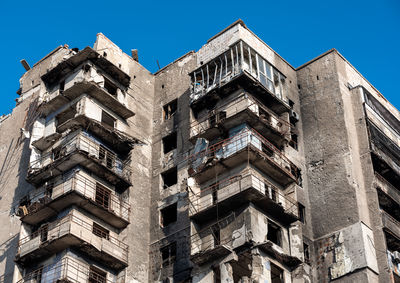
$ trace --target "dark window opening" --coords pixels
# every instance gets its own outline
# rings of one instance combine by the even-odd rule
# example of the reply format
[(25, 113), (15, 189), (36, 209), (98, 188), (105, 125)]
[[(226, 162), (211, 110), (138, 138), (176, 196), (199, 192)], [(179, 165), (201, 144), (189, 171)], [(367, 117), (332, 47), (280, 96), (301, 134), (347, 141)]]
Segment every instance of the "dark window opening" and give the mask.
[(275, 244), (279, 246), (281, 246), (281, 228), (277, 225), (269, 221), (268, 224), (268, 228), (267, 239)]
[(175, 167), (161, 174), (163, 182), (163, 188), (166, 189), (169, 187), (174, 185), (177, 184), (177, 167)]
[(177, 133), (175, 132), (173, 133), (172, 133), (162, 139), (163, 149), (164, 153), (167, 153), (177, 148)]
[(177, 221), (177, 203), (172, 204), (160, 210), (161, 216), (161, 226), (164, 227), (168, 226), (168, 225)]
[(174, 242), (170, 244), (161, 248), (160, 251), (162, 259), (162, 266), (165, 267), (170, 265), (174, 263), (176, 258), (176, 242)]
[(276, 203), (277, 203), (277, 194), (276, 190), (267, 183), (265, 183), (265, 193), (270, 199)]
[(101, 238), (109, 239), (109, 230), (106, 229), (99, 225), (95, 223), (93, 223), (92, 233), (97, 236)]
[(272, 263), (271, 264), (271, 283), (284, 283), (284, 276), (283, 269), (279, 268), (279, 267)]
[(117, 96), (117, 89), (118, 89), (116, 85), (114, 84), (109, 80), (105, 78), (104, 79), (104, 87), (107, 91), (107, 92), (113, 96)]
[(292, 110), (295, 103), (290, 99), (289, 100), (289, 105), (291, 109), (292, 107)]
[(221, 277), (220, 266), (218, 265), (214, 267), (213, 266), (212, 272), (213, 270), (213, 283), (221, 283)]
[(65, 81), (63, 81), (65, 80), (61, 81), (59, 85), (59, 90), (61, 94), (64, 90), (65, 88)]
[(177, 99), (176, 99), (171, 102), (167, 104), (163, 107), (163, 116), (164, 120), (168, 120), (172, 118), (172, 116), (176, 113), (177, 109)]
[(66, 110), (57, 115), (57, 123), (58, 125), (62, 125), (65, 122), (73, 118), (74, 118), (77, 113), (76, 108), (76, 104), (74, 104)]
[(298, 135), (293, 133), (291, 133), (291, 140), (289, 141), (289, 145), (293, 148), (297, 150), (298, 150)]
[(116, 119), (106, 112), (104, 111), (102, 111), (101, 123), (104, 125), (105, 125), (109, 126), (113, 128), (115, 127), (115, 123)]
[(101, 206), (107, 209), (109, 209), (110, 205), (111, 191), (106, 188), (98, 183), (96, 183), (95, 202)]
[(91, 283), (106, 283), (107, 273), (93, 266), (90, 266), (89, 274), (89, 278), (88, 282)]
[(300, 203), (298, 203), (298, 212), (299, 220), (303, 223), (307, 222), (306, 221), (305, 206)]
[(217, 246), (221, 244), (220, 237), (220, 227), (218, 225), (214, 225), (211, 230), (212, 230), (212, 234), (214, 242), (214, 246)]
[(42, 243), (46, 241), (47, 241), (48, 237), (48, 224), (43, 225), (40, 229), (40, 240)]
[(309, 246), (307, 244), (303, 243), (304, 258), (304, 262), (308, 264), (310, 263), (310, 253)]

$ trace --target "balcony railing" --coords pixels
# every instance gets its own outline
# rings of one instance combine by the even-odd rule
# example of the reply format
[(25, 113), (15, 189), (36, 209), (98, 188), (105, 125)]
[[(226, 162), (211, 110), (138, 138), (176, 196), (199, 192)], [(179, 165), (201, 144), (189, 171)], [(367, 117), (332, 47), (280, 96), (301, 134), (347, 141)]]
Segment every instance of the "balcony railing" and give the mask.
[(285, 76), (272, 66), (253, 49), (247, 45), (244, 41), (240, 41), (231, 46), (227, 51), (206, 63), (192, 73), (192, 89), (190, 97), (192, 103), (199, 99), (212, 90), (225, 84), (244, 72), (248, 74), (262, 85), (276, 98), (283, 103), (288, 104), (283, 102), (286, 89)]
[[(208, 112), (209, 114), (197, 120), (192, 121), (190, 127), (190, 138), (203, 135), (207, 130), (232, 117), (247, 111), (253, 115), (250, 121), (251, 123), (255, 120), (260, 121), (275, 132), (282, 136), (286, 134), (291, 130), (295, 130), (290, 123), (280, 118), (272, 111), (253, 98), (249, 95), (244, 94), (232, 101), (230, 101), (212, 111)], [(253, 119), (255, 115), (257, 119)]]
[[(76, 193), (82, 196), (86, 199), (89, 199), (99, 207), (113, 214), (118, 217), (123, 219), (127, 222), (129, 222), (130, 208), (130, 203), (121, 199), (123, 198), (100, 186), (94, 181), (75, 172), (73, 176), (62, 183), (55, 186), (46, 186), (23, 198), (24, 207), (22, 209), (23, 217), (32, 215), (36, 213), (52, 202), (62, 198), (69, 193)], [(61, 207), (70, 203), (67, 199), (62, 203), (51, 208)], [(101, 212), (106, 218), (110, 215)], [(77, 200), (78, 206), (81, 200)]]
[[(298, 217), (298, 205), (295, 199), (284, 193), (267, 179), (258, 177), (249, 170), (247, 170), (242, 173), (234, 176), (229, 177), (201, 190), (199, 193), (189, 193), (189, 214), (194, 215), (200, 212), (211, 208), (218, 205), (221, 202), (233, 196), (235, 196), (251, 188), (252, 188), (258, 191), (260, 195), (260, 199), (267, 198), (269, 202), (273, 203), (281, 208), (284, 214), (293, 215), (294, 219)], [(268, 204), (263, 208), (268, 210)]]
[(63, 282), (80, 283), (84, 282), (113, 283), (124, 283), (124, 279), (122, 276), (116, 279), (114, 277), (113, 279), (107, 278), (107, 274), (101, 274), (95, 271), (90, 269), (89, 265), (82, 262), (76, 259), (67, 257), (54, 264), (50, 264), (33, 271), (26, 275), (20, 280), (16, 283), (28, 283), (47, 282), (51, 283), (56, 282)]
[(212, 145), (191, 155), (188, 158), (190, 165), (190, 175), (195, 176), (202, 173), (207, 163), (211, 160), (224, 160), (244, 150), (252, 150), (261, 154), (263, 158), (283, 172), (293, 180), (297, 180), (297, 167), (277, 148), (265, 138), (253, 129), (244, 128), (239, 133), (227, 139)]
[(83, 152), (88, 155), (88, 157), (125, 180), (130, 180), (131, 170), (129, 164), (130, 160), (122, 160), (114, 153), (82, 133), (80, 133), (68, 140), (68, 137), (63, 141), (61, 146), (53, 148), (54, 149), (43, 154), (35, 161), (31, 162), (28, 174), (33, 174), (52, 164), (52, 163), (65, 157), (68, 155), (78, 152)]
[[(77, 246), (78, 248), (83, 245), (87, 250), (89, 245), (94, 245), (92, 249), (104, 254), (103, 259), (105, 259), (112, 264), (118, 261), (126, 265), (128, 258), (128, 245), (107, 234), (101, 237), (93, 233), (93, 224), (86, 221), (72, 214), (70, 214), (63, 218), (54, 222), (44, 225), (39, 229), (33, 233), (19, 240), (18, 247), (18, 252), (17, 259), (21, 259), (24, 257), (36, 252), (41, 255), (45, 252), (51, 254), (58, 251), (57, 249), (63, 249), (71, 245), (74, 246), (78, 242), (75, 240), (64, 240), (58, 244), (56, 242), (60, 239), (69, 236), (75, 237), (77, 239), (81, 242)], [(99, 259), (96, 255), (95, 257)]]

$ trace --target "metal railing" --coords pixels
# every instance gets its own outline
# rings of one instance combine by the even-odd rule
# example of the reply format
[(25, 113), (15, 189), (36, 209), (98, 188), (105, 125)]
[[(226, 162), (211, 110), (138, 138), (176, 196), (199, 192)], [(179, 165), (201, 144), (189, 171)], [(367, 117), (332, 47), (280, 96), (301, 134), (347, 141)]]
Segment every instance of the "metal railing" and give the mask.
[[(76, 259), (68, 257), (62, 259), (58, 262), (41, 267), (25, 275), (21, 280), (16, 283), (56, 282), (60, 282), (63, 280), (68, 280), (68, 282), (78, 283), (87, 282), (112, 283), (123, 283), (125, 278), (121, 277), (116, 279), (117, 280), (108, 278), (107, 274), (101, 274), (95, 271), (96, 270), (91, 270), (89, 265)], [(89, 282), (89, 279), (94, 280)]]
[[(25, 237), (19, 240), (18, 245), (18, 254), (23, 257), (23, 249), (26, 244), (33, 243), (37, 250), (42, 245), (49, 242), (53, 241), (61, 237), (70, 234), (82, 239), (82, 232), (84, 232), (92, 234), (97, 237), (93, 232), (93, 224), (85, 221), (74, 215), (71, 214), (61, 219), (48, 224), (44, 225), (36, 231)], [(127, 261), (128, 255), (128, 245), (118, 240), (118, 239), (108, 235), (108, 236), (102, 239), (108, 242), (114, 247), (111, 253), (115, 251), (114, 249), (117, 249), (121, 251), (121, 256), (122, 260)], [(30, 252), (26, 252), (26, 254)]]
[(29, 172), (35, 172), (68, 155), (78, 151), (82, 151), (88, 154), (89, 158), (93, 158), (98, 163), (102, 165), (124, 179), (129, 180), (131, 174), (131, 170), (129, 164), (130, 160), (122, 160), (114, 153), (82, 133), (82, 132), (68, 140), (68, 135), (60, 146), (54, 148), (50, 151), (42, 154), (39, 158), (31, 163), (29, 168)]
[[(237, 184), (237, 187), (232, 194), (225, 196), (223, 195), (224, 199), (248, 189), (253, 186), (272, 201), (282, 206), (282, 207), (286, 213), (298, 216), (298, 204), (294, 199), (282, 193), (281, 190), (274, 185), (267, 179), (258, 177), (250, 171), (246, 170), (245, 172), (222, 180), (203, 189), (198, 193), (189, 193), (189, 203), (193, 210), (197, 213), (203, 210), (217, 205), (221, 200), (220, 193), (224, 191), (222, 190), (232, 184)], [(252, 182), (244, 181), (247, 178), (251, 178)]]
[[(130, 209), (130, 203), (122, 200), (121, 197), (110, 191), (106, 194), (99, 195), (99, 188), (96, 182), (83, 176), (78, 173), (74, 173), (72, 177), (62, 183), (55, 186), (46, 186), (45, 188), (37, 190), (34, 194), (31, 194), (23, 198), (24, 202), (28, 202), (26, 215), (34, 214), (45, 206), (50, 202), (57, 199), (70, 192), (76, 192), (85, 197), (94, 201), (97, 205), (123, 219), (129, 221)], [(102, 185), (100, 190), (104, 190)]]
[(375, 175), (376, 179), (386, 186), (397, 192), (399, 189), (397, 188), (388, 181), (382, 176), (379, 173), (375, 172)]
[[(241, 112), (250, 111), (257, 115), (259, 120), (273, 128), (282, 135), (284, 135), (290, 131), (297, 132), (295, 128), (288, 122), (280, 118), (273, 112), (255, 99), (248, 95), (244, 94), (234, 100), (233, 103), (230, 101), (207, 113), (207, 115), (197, 120), (192, 121), (190, 125), (191, 131), (191, 137), (196, 136), (202, 134), (210, 128), (215, 124), (218, 124), (218, 114), (222, 111), (227, 111), (227, 118), (234, 116)], [(216, 117), (215, 122), (213, 124), (213, 118)]]
[(248, 128), (243, 130), (236, 135), (224, 140), (207, 147), (207, 148), (191, 155), (188, 158), (191, 168), (196, 171), (193, 165), (194, 161), (206, 158), (209, 159), (213, 158), (220, 159), (224, 159), (244, 149), (251, 149), (260, 153), (263, 157), (267, 159), (289, 175), (294, 178), (297, 178), (296, 166), (277, 148), (270, 142), (256, 131)]

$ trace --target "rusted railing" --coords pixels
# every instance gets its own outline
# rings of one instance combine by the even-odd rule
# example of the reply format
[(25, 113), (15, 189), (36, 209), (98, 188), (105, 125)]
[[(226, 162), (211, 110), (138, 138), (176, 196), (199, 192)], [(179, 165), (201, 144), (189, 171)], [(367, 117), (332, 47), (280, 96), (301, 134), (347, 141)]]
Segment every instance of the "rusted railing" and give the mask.
[(29, 172), (34, 172), (65, 156), (73, 153), (77, 151), (81, 151), (85, 152), (96, 161), (118, 175), (123, 178), (129, 180), (131, 174), (131, 170), (129, 164), (130, 160), (121, 160), (116, 154), (90, 138), (81, 132), (72, 138), (68, 140), (68, 135), (60, 146), (54, 148), (50, 151), (42, 154), (39, 158), (31, 163), (29, 168)]
[[(26, 244), (32, 241), (36, 240), (41, 245), (51, 240), (52, 241), (65, 235), (70, 234), (80, 237), (80, 235), (75, 235), (78, 229), (83, 229), (87, 232), (93, 234), (93, 224), (81, 219), (74, 215), (70, 214), (63, 218), (54, 222), (44, 225), (36, 231), (25, 237), (19, 240), (18, 247), (18, 252), (22, 257), (22, 247)], [(122, 256), (121, 257), (125, 260), (127, 260), (128, 252), (128, 245), (111, 236), (107, 235), (108, 236), (103, 238), (112, 244), (113, 244), (115, 248), (119, 248), (122, 252)], [(36, 247), (39, 248), (39, 245)], [(72, 226), (76, 225), (76, 227)]]
[(212, 145), (205, 149), (188, 157), (188, 160), (193, 170), (193, 162), (196, 160), (206, 158), (214, 158), (221, 159), (226, 158), (244, 149), (252, 149), (259, 152), (264, 157), (284, 171), (290, 176), (295, 179), (297, 178), (296, 173), (295, 166), (287, 157), (283, 155), (281, 151), (265, 138), (253, 129), (244, 129), (234, 136)]
[(27, 274), (20, 280), (16, 283), (25, 283), (48, 282), (60, 282), (64, 280), (68, 280), (68, 282), (78, 283), (85, 282), (114, 283), (123, 283), (124, 279), (122, 276), (115, 281), (115, 278), (108, 278), (111, 276), (105, 273), (103, 274), (91, 269), (89, 265), (76, 259), (66, 257), (58, 262), (41, 267)]
[(202, 134), (210, 128), (211, 128), (213, 124), (211, 121), (215, 116), (216, 119), (215, 124), (218, 124), (218, 114), (225, 110), (229, 110), (229, 117), (225, 117), (227, 118), (231, 117), (241, 112), (248, 110), (254, 112), (255, 115), (257, 115), (259, 120), (273, 128), (282, 135), (286, 134), (287, 132), (292, 131), (297, 132), (295, 128), (288, 122), (280, 118), (273, 112), (255, 99), (248, 95), (244, 94), (234, 100), (233, 103), (230, 101), (209, 112), (207, 115), (197, 120), (192, 121), (190, 125), (191, 131), (191, 136), (196, 136)]
[[(34, 214), (45, 206), (50, 202), (57, 199), (70, 192), (76, 192), (93, 201), (99, 206), (121, 218), (129, 221), (130, 210), (130, 206), (129, 202), (125, 201), (120, 197), (110, 191), (108, 191), (100, 195), (98, 185), (95, 181), (89, 179), (75, 172), (73, 176), (62, 183), (55, 186), (46, 186), (46, 188), (36, 190), (34, 194), (31, 194), (23, 198), (24, 202), (28, 203), (27, 208), (27, 215)], [(104, 190), (102, 185), (100, 189)]]
[[(189, 200), (190, 206), (194, 209), (196, 213), (200, 211), (217, 205), (221, 201), (219, 198), (218, 192), (220, 192), (225, 188), (232, 184), (237, 184), (237, 189), (234, 190), (234, 194), (237, 194), (256, 184), (258, 190), (272, 201), (282, 206), (285, 212), (298, 216), (298, 205), (296, 201), (290, 197), (282, 193), (281, 190), (274, 185), (267, 179), (258, 177), (247, 170), (241, 174), (229, 177), (201, 190), (199, 193), (189, 193)], [(244, 186), (241, 182), (246, 178), (252, 178), (252, 183), (246, 182)], [(210, 198), (210, 195), (213, 198), (211, 202), (206, 200), (206, 198)]]

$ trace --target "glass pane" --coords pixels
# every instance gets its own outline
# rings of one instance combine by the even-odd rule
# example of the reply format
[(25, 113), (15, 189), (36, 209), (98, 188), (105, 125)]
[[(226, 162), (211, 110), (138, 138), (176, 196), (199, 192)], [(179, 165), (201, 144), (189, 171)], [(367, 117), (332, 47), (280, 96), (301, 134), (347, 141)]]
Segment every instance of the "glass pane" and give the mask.
[(260, 81), (266, 88), (267, 86), (267, 79), (265, 75), (264, 74), (260, 74)]
[(259, 72), (265, 74), (264, 67), (264, 62), (261, 57), (258, 56), (258, 62)]
[(272, 92), (273, 93), (274, 93), (274, 89), (273, 82), (270, 80), (269, 79), (267, 83), (269, 84), (267, 86), (268, 90)]
[(271, 68), (271, 66), (266, 62), (265, 61), (266, 73), (267, 77), (270, 79), (272, 79)]

